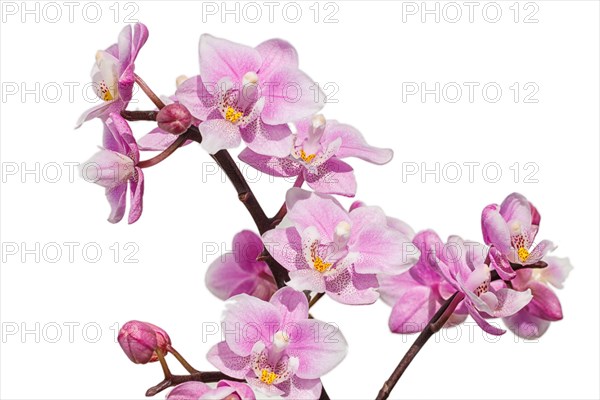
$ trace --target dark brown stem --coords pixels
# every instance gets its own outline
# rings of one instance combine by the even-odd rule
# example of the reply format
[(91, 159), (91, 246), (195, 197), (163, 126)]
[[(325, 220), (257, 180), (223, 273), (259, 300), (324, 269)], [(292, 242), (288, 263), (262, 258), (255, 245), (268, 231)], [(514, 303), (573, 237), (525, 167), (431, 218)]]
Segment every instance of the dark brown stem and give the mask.
[(381, 389), (375, 400), (386, 400), (389, 396), (392, 390), (398, 381), (415, 357), (431, 336), (440, 330), (448, 320), (458, 305), (464, 298), (464, 293), (456, 292), (443, 304), (416, 339), (415, 341)]
[(310, 300), (309, 305), (309, 309), (311, 308), (323, 297), (325, 293), (318, 293)]
[(322, 386), (322, 390), (320, 395), (319, 400), (330, 400), (330, 398), (327, 392), (326, 391), (324, 386)]
[(135, 81), (142, 90), (150, 99), (156, 106), (157, 108), (161, 109), (166, 106), (165, 105), (164, 103), (150, 88), (137, 74), (135, 74), (134, 73)]
[(261, 235), (271, 229), (270, 220), (266, 215), (244, 177), (229, 153), (225, 150), (221, 150), (212, 156), (228, 177), (237, 192), (239, 200), (243, 203), (252, 217)]
[[(242, 202), (252, 217), (261, 235), (267, 231), (274, 228), (271, 220), (267, 216), (232, 157), (226, 150), (222, 150), (211, 156), (226, 174), (234, 187), (238, 195), (238, 199)], [(269, 267), (277, 284), (278, 288), (285, 286), (285, 282), (289, 280), (288, 271), (270, 256), (266, 247), (259, 259), (265, 261)], [(202, 140), (200, 132), (196, 129), (197, 133), (189, 136), (189, 139), (200, 143)]]
[(156, 117), (158, 113), (157, 111), (134, 111), (123, 110), (120, 115), (125, 119), (129, 121), (156, 121)]
[(218, 371), (210, 371), (208, 372), (198, 372), (187, 375), (172, 375), (166, 378), (158, 384), (148, 389), (145, 395), (149, 397), (153, 396), (172, 386), (191, 381), (197, 381), (206, 383), (217, 382), (224, 379), (229, 380), (242, 382), (242, 380), (230, 377)]

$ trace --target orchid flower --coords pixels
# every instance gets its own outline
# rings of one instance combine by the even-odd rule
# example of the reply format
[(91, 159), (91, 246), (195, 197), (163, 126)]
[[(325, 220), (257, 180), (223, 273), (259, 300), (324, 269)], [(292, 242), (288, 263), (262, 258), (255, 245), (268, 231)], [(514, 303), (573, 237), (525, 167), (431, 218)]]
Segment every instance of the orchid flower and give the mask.
[(510, 282), (516, 290), (531, 290), (533, 298), (527, 306), (515, 314), (504, 319), (506, 326), (517, 335), (529, 339), (539, 338), (546, 332), (551, 322), (561, 320), (563, 316), (562, 309), (559, 299), (549, 285), (561, 289), (565, 280), (573, 268), (568, 258), (546, 257), (547, 267), (539, 269), (522, 269), (516, 272), (516, 277)]
[[(144, 175), (141, 168), (137, 166), (140, 156), (138, 147), (128, 123), (118, 113), (111, 113), (105, 121), (104, 148), (82, 165), (81, 172), (84, 178), (105, 187), (106, 195), (111, 207), (111, 212), (108, 218), (109, 223), (118, 223), (125, 214), (127, 186), (129, 182), (131, 195), (130, 200), (131, 204), (129, 212), (128, 222), (131, 224), (137, 221), (141, 215), (143, 207), (142, 199), (144, 188)], [(96, 175), (91, 176), (92, 169)]]
[(175, 387), (167, 396), (165, 400), (255, 400), (256, 398), (254, 393), (248, 385), (239, 382), (226, 380), (222, 380), (217, 383), (216, 388), (212, 388), (205, 383), (196, 381), (185, 382)]
[(379, 296), (377, 290), (378, 284), (376, 273), (400, 274), (417, 260), (405, 252), (405, 244), (410, 242), (402, 232), (389, 225), (387, 217), (379, 207), (367, 206), (356, 207), (348, 213), (332, 196), (309, 192), (298, 188), (293, 188), (288, 191), (286, 198), (287, 215), (276, 229), (270, 230), (263, 235), (263, 241), (271, 254), (281, 265), (290, 271), (288, 285), (298, 290), (308, 290), (319, 293), (326, 293), (338, 302), (349, 304), (370, 304), (376, 301)]
[(141, 48), (145, 43), (148, 37), (148, 31), (145, 25), (141, 23), (136, 23), (133, 28), (129, 25), (125, 26), (119, 35), (118, 42), (105, 50), (96, 52), (96, 62), (93, 67), (91, 75), (98, 97), (102, 100), (101, 104), (83, 113), (77, 122), (76, 128), (80, 127), (84, 122), (94, 118), (106, 119), (110, 113), (120, 113), (127, 105), (131, 99), (135, 79), (134, 70), (134, 63)]
[(430, 266), (435, 269), (448, 281), (455, 291), (463, 293), (465, 297), (461, 304), (483, 330), (494, 335), (503, 335), (505, 331), (488, 323), (484, 317), (507, 317), (516, 313), (528, 304), (532, 298), (531, 290), (519, 291), (507, 288), (497, 290), (490, 286), (491, 278), (490, 268), (485, 264), (486, 251), (482, 244), (474, 242), (466, 242), (457, 236), (451, 236), (444, 245), (437, 235), (431, 234), (424, 237), (421, 250), (427, 252), (426, 256)]
[(254, 152), (281, 157), (289, 155), (292, 145), (291, 132), (287, 124), (318, 112), (324, 106), (324, 95), (319, 91), (316, 96), (310, 87), (314, 85), (310, 78), (298, 68), (298, 56), (296, 50), (289, 43), (279, 39), (268, 40), (254, 48), (204, 34), (199, 42), (200, 76), (192, 77), (181, 84), (176, 93), (177, 98), (189, 109), (193, 116), (203, 121), (198, 127), (203, 137), (202, 146), (210, 153), (239, 146), (242, 139)]
[(268, 301), (278, 288), (267, 264), (263, 261), (257, 261), (263, 250), (263, 244), (260, 237), (251, 231), (245, 230), (235, 235), (233, 241), (233, 251), (222, 255), (210, 265), (206, 275), (206, 284), (210, 291), (220, 299), (225, 300), (235, 295), (245, 293)]
[(234, 296), (228, 301), (223, 323), (225, 340), (214, 346), (208, 353), (208, 360), (223, 373), (238, 379), (244, 379), (255, 389), (270, 395), (276, 395), (292, 399), (318, 399), (322, 389), (320, 377), (330, 371), (342, 361), (347, 351), (347, 341), (336, 327), (308, 317), (308, 301), (304, 294), (289, 287), (284, 287), (276, 292), (269, 302), (244, 294)]
[[(393, 307), (389, 320), (389, 327), (392, 332), (406, 334), (419, 332), (424, 328), (444, 302), (455, 292), (454, 287), (430, 265), (427, 244), (432, 242), (441, 243), (436, 233), (430, 230), (426, 230), (418, 233), (412, 240), (413, 245), (420, 250), (420, 257), (418, 262), (407, 271), (399, 275), (379, 275), (380, 291), (382, 300), (387, 304)], [(467, 315), (466, 307), (460, 307), (452, 315), (446, 326), (456, 325), (464, 321)]]
[(326, 121), (322, 115), (317, 115), (303, 120), (296, 123), (297, 132), (294, 138), (294, 144), (291, 154), (283, 158), (259, 154), (249, 148), (241, 152), (239, 158), (260, 171), (277, 177), (288, 177), (302, 175), (304, 179), (312, 189), (321, 193), (343, 195), (353, 197), (356, 192), (356, 181), (352, 167), (340, 159), (348, 157), (357, 157), (376, 164), (385, 164), (393, 158), (393, 150), (378, 148), (368, 145), (361, 133), (350, 125), (341, 124), (334, 120)]
[(491, 264), (495, 268), (502, 279), (509, 280), (515, 277), (515, 273), (509, 263), (515, 263), (525, 265), (533, 264), (541, 260), (547, 252), (556, 248), (551, 241), (543, 240), (532, 249), (539, 227), (541, 217), (536, 208), (522, 194), (514, 193), (506, 198), (500, 206), (493, 204), (486, 206), (482, 213), (482, 230), (485, 243), (492, 246), (489, 253)]

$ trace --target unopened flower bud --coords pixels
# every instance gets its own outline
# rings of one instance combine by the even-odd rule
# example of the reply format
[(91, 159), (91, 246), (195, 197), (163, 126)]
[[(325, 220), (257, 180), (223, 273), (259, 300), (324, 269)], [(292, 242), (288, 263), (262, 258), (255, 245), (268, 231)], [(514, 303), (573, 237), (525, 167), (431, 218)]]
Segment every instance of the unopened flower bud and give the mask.
[(166, 354), (167, 348), (171, 343), (169, 336), (164, 330), (152, 324), (139, 321), (129, 321), (120, 330), (118, 336), (118, 341), (121, 347), (130, 360), (137, 364), (144, 364), (158, 360), (158, 355), (156, 351), (160, 349), (163, 354)]
[(187, 131), (192, 124), (193, 119), (188, 109), (184, 106), (178, 103), (175, 103), (164, 106), (158, 113), (156, 120), (158, 123), (159, 128), (169, 133), (176, 135), (180, 135)]
[[(160, 349), (163, 354), (166, 354), (168, 350), (167, 350), (171, 345), (171, 340), (168, 334), (161, 328), (157, 326), (150, 323), (145, 324), (149, 326), (155, 331), (157, 342), (157, 348)], [(151, 362), (158, 361), (158, 355), (155, 350), (150, 361)]]

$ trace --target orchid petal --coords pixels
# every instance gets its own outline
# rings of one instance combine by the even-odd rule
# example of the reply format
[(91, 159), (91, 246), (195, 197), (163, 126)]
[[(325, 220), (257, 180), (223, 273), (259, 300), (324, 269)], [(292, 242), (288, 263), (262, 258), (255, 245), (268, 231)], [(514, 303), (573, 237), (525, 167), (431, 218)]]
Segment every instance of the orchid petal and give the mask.
[(526, 310), (533, 316), (549, 321), (557, 321), (563, 318), (561, 303), (556, 295), (549, 287), (542, 283), (533, 281), (528, 285), (532, 292), (533, 297)]
[(218, 82), (223, 78), (228, 77), (240, 84), (243, 80), (243, 76), (248, 72), (257, 72), (262, 64), (262, 59), (258, 51), (250, 47), (206, 34), (203, 34), (200, 39), (199, 46), (200, 68), (200, 74), (205, 82), (214, 84)]
[(199, 128), (203, 139), (201, 145), (210, 154), (214, 154), (221, 150), (235, 148), (239, 146), (241, 142), (241, 135), (238, 127), (228, 121), (221, 119), (213, 119), (200, 123)]
[(555, 287), (559, 289), (563, 289), (563, 284), (566, 279), (573, 268), (568, 258), (546, 257), (545, 260), (549, 266), (540, 270), (539, 271), (540, 278), (544, 281), (546, 281), (551, 284)]
[(231, 298), (226, 305), (226, 309), (224, 313), (224, 325), (225, 339), (230, 349), (235, 353), (241, 356), (246, 356), (250, 354), (255, 343), (261, 341), (264, 343), (270, 343), (273, 327), (279, 326), (281, 322), (281, 316), (275, 306), (271, 304), (246, 294), (241, 294)]
[(281, 158), (259, 154), (246, 147), (238, 156), (240, 160), (250, 165), (260, 171), (272, 176), (283, 177), (287, 177), (298, 176), (302, 171), (302, 165), (290, 157)]
[(207, 355), (208, 361), (219, 370), (227, 375), (237, 379), (244, 379), (250, 370), (250, 355), (244, 356), (240, 356), (232, 351), (225, 341), (224, 341), (217, 344), (210, 349)]
[(305, 294), (290, 287), (285, 287), (278, 290), (271, 298), (270, 303), (279, 309), (280, 314), (283, 316), (282, 325), (284, 325), (289, 322), (293, 322), (307, 319), (309, 307), (307, 298)]
[(128, 219), (129, 224), (135, 223), (140, 217), (142, 213), (143, 207), (144, 179), (144, 175), (141, 168), (137, 167), (136, 166), (135, 171), (137, 179), (130, 179), (130, 192), (131, 190), (130, 199), (130, 209)]
[(126, 204), (126, 199), (127, 183), (122, 184), (106, 190), (106, 196), (108, 200), (111, 207), (111, 212), (107, 220), (112, 223), (118, 223), (123, 217), (125, 212)]
[(323, 164), (318, 167), (315, 174), (306, 171), (304, 175), (307, 183), (311, 188), (317, 192), (328, 194), (335, 194), (349, 197), (353, 197), (356, 192), (356, 180), (352, 167), (339, 159), (332, 157)]
[(345, 357), (347, 353), (348, 344), (337, 326), (333, 325), (314, 319), (297, 320), (292, 324), (288, 324), (288, 335), (290, 339), (289, 345), (286, 350), (287, 354), (297, 357), (302, 360), (296, 373), (297, 376), (304, 379), (315, 379), (320, 377), (335, 368)]
[(257, 153), (267, 155), (278, 157), (287, 157), (290, 153), (292, 148), (293, 142), (292, 132), (286, 124), (274, 125), (268, 125), (262, 122), (260, 118), (256, 118), (246, 126), (241, 129), (241, 134), (244, 141), (251, 150)]
[(503, 254), (508, 254), (511, 250), (511, 234), (508, 225), (500, 213), (500, 206), (493, 204), (484, 208), (481, 220), (483, 235), (485, 244), (495, 246)]
[(269, 78), (269, 86), (263, 90), (263, 94), (266, 98), (266, 102), (261, 117), (264, 122), (271, 125), (276, 125), (296, 121), (316, 113), (323, 108), (325, 101), (325, 95), (317, 85), (318, 94), (314, 92), (315, 84), (313, 80), (303, 72), (295, 68), (286, 68), (274, 71)]
[(289, 43), (280, 39), (271, 39), (259, 44), (256, 49), (262, 58), (262, 63), (259, 72), (261, 79), (267, 82), (271, 82), (270, 78), (273, 73), (278, 70), (288, 68), (298, 68), (298, 55), (296, 49)]
[(371, 146), (366, 141), (362, 134), (355, 128), (349, 125), (337, 123), (337, 121), (328, 120), (323, 136), (323, 139), (328, 142), (340, 138), (342, 139), (341, 145), (335, 156), (341, 158), (356, 157), (369, 162), (380, 165), (388, 163), (393, 158), (393, 150)]

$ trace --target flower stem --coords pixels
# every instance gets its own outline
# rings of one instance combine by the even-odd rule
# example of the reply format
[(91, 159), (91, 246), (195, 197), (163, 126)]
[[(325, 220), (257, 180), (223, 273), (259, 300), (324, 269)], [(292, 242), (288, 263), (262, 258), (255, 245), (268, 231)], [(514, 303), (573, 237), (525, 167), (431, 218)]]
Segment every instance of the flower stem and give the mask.
[(171, 346), (169, 345), (167, 349), (169, 349), (167, 350), (173, 354), (173, 355), (181, 364), (190, 374), (198, 373), (199, 371), (192, 367), (182, 355)]
[(318, 293), (313, 297), (312, 298), (309, 303), (309, 309), (313, 307), (324, 295), (326, 293)]
[(145, 395), (149, 397), (153, 396), (172, 386), (191, 381), (197, 381), (206, 383), (217, 382), (223, 379), (234, 381), (243, 382), (242, 380), (230, 377), (218, 371), (211, 371), (207, 372), (198, 372), (187, 375), (171, 375), (156, 385), (148, 389)]
[(150, 99), (156, 106), (157, 108), (161, 109), (166, 106), (165, 105), (163, 101), (155, 94), (145, 82), (145, 81), (136, 74), (134, 74), (135, 80), (135, 81), (142, 90)]
[(167, 364), (161, 349), (157, 349), (156, 352), (158, 356), (165, 378), (165, 379), (169, 379), (172, 375)]
[(157, 111), (136, 111), (123, 110), (120, 115), (125, 119), (129, 121), (155, 121), (158, 113)]
[(448, 320), (458, 305), (464, 298), (464, 293), (456, 292), (443, 304), (420, 334), (404, 356), (389, 378), (384, 384), (377, 396), (375, 400), (386, 400), (389, 396), (393, 388), (421, 349), (424, 346), (431, 336), (440, 330)]
[(326, 391), (324, 386), (322, 386), (322, 390), (320, 395), (319, 400), (330, 400), (330, 398), (327, 392)]
[[(235, 189), (238, 195), (238, 199), (243, 203), (253, 219), (261, 235), (267, 231), (274, 228), (277, 224), (274, 225), (272, 220), (267, 216), (235, 162), (227, 150), (222, 150), (212, 155), (212, 157), (228, 177)], [(269, 255), (268, 249), (264, 248), (261, 256), (261, 260), (265, 261), (269, 267), (272, 273), (278, 288), (285, 286), (285, 282), (289, 280), (288, 271)], [(201, 134), (196, 127), (197, 134), (191, 135), (187, 138), (201, 143), (202, 139)], [(185, 135), (188, 134), (190, 130)]]

